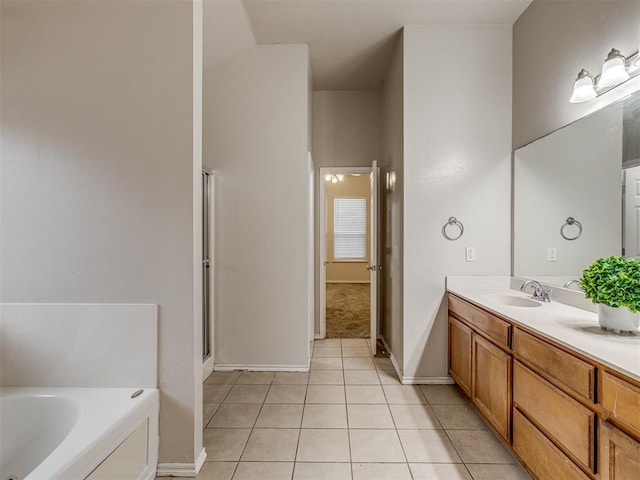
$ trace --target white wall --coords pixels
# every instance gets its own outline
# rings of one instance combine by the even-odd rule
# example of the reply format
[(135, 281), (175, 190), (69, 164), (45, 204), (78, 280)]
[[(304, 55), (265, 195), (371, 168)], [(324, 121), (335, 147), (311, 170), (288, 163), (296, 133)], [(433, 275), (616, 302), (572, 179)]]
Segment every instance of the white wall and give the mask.
[(513, 147), (517, 148), (604, 106), (640, 87), (640, 77), (622, 87), (616, 89), (591, 102), (572, 104), (568, 102), (577, 73), (584, 68), (597, 75), (608, 52), (614, 47), (626, 55), (637, 52), (640, 39), (640, 1), (549, 1), (535, 0), (513, 26)]
[[(315, 265), (319, 265), (320, 225), (319, 199), (320, 182), (325, 180), (319, 175), (319, 167), (371, 167), (372, 160), (379, 160), (382, 152), (382, 113), (381, 92), (376, 90), (358, 91), (314, 91), (312, 98), (312, 153), (316, 171), (316, 192), (315, 210), (316, 232)], [(319, 295), (320, 281), (320, 273), (316, 267), (315, 312), (315, 333), (319, 334), (320, 328)]]
[[(447, 377), (447, 306), (445, 298), (445, 276), (450, 275), (508, 275), (510, 268), (510, 163), (511, 139), (511, 27), (405, 27), (404, 36), (404, 377)], [(441, 235), (441, 228), (452, 215), (464, 223), (465, 233), (459, 241), (450, 242)], [(477, 261), (465, 263), (465, 246), (476, 246)], [(450, 52), (464, 52), (464, 61)]]
[[(582, 271), (596, 258), (621, 254), (622, 240), (622, 184), (621, 180), (622, 158), (623, 106), (619, 104), (604, 109), (517, 150), (514, 156), (514, 242), (513, 263), (514, 275), (524, 277), (555, 276), (578, 280)], [(560, 230), (567, 217), (573, 217), (583, 225), (583, 233), (578, 239), (569, 241), (562, 238)], [(556, 247), (557, 259), (551, 263), (547, 258), (549, 247)], [(567, 226), (564, 231), (567, 236), (578, 235), (578, 226)]]
[(313, 91), (313, 114), (312, 121), (313, 143), (313, 157), (316, 168), (349, 166), (356, 167), (370, 167), (373, 160), (378, 159), (381, 152), (382, 116), (381, 92), (377, 90), (360, 91)]
[[(0, 386), (59, 387), (72, 387), (157, 388), (158, 378), (157, 372), (158, 352), (157, 338), (158, 316), (158, 305), (130, 304), (0, 304)], [(123, 330), (127, 332), (126, 338), (122, 334)]]
[(242, 50), (252, 46), (256, 43), (252, 28), (245, 9), (242, 0), (204, 0), (204, 57), (203, 61), (205, 70), (220, 68), (235, 55)]
[(160, 462), (194, 463), (197, 448), (201, 399), (194, 384), (194, 358), (199, 347), (194, 340), (194, 324), (200, 321), (199, 312), (194, 312), (194, 294), (199, 288), (193, 281), (194, 236), (193, 213), (193, 2), (80, 2), (62, 1), (50, 2), (3, 1), (1, 5), (1, 153), (0, 278), (2, 302), (158, 303), (159, 307), (159, 386), (161, 390), (160, 439)]
[(381, 179), (381, 183), (386, 186), (386, 173), (394, 173), (396, 181), (394, 191), (384, 190), (381, 215), (385, 220), (381, 223), (385, 226), (382, 243), (385, 247), (382, 253), (383, 265), (384, 306), (381, 315), (381, 332), (390, 349), (397, 366), (402, 370), (403, 362), (403, 254), (404, 190), (403, 186), (404, 168), (404, 118), (403, 98), (404, 94), (403, 63), (403, 35), (397, 41), (384, 82), (382, 94), (383, 110), (383, 154), (381, 170), (385, 172)]
[(306, 368), (308, 364), (308, 183), (308, 48), (301, 45), (264, 45), (244, 49), (221, 68), (209, 71), (205, 78), (204, 106), (205, 166), (216, 171), (214, 275), (216, 287), (215, 300), (215, 368), (239, 366), (274, 368)]

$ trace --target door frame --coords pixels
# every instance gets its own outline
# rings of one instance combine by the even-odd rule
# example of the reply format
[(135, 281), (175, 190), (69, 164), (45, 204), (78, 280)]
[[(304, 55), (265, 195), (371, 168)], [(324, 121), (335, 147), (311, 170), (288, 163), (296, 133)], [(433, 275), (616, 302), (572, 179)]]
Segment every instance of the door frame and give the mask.
[[(209, 323), (208, 327), (209, 339), (209, 355), (202, 360), (202, 378), (203, 382), (213, 371), (214, 367), (214, 337), (215, 317), (214, 313), (215, 269), (215, 250), (214, 252), (215, 241), (215, 175), (213, 171), (202, 168), (202, 174), (208, 176), (208, 201), (209, 199), (208, 210), (209, 215), (207, 219), (208, 223), (209, 234), (208, 251), (210, 260), (209, 277), (209, 294), (208, 305)], [(203, 310), (204, 308), (204, 297), (203, 299)]]
[(318, 198), (319, 206), (319, 238), (318, 236), (319, 246), (318, 268), (319, 274), (319, 314), (320, 318), (319, 327), (319, 335), (315, 338), (322, 339), (326, 338), (326, 274), (325, 263), (327, 249), (326, 240), (326, 233), (327, 219), (326, 204), (325, 175), (330, 174), (369, 174), (373, 171), (371, 167), (321, 167), (319, 170), (319, 194)]

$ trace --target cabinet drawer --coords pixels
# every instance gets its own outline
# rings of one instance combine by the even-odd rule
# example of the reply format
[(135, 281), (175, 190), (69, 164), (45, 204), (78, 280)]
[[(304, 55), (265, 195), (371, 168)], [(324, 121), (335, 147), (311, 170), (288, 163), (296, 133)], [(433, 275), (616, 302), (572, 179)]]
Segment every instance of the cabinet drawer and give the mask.
[(599, 429), (600, 435), (600, 476), (601, 480), (613, 480), (636, 479), (640, 478), (640, 442), (637, 441), (626, 435), (609, 423), (601, 421), (601, 425)]
[(588, 476), (584, 473), (532, 424), (518, 411), (514, 409), (513, 422), (513, 449), (531, 471), (538, 480), (589, 480)]
[(500, 345), (509, 348), (509, 341), (511, 326), (509, 323), (490, 314), (454, 296), (449, 295), (449, 310), (475, 327), (481, 333), (491, 338)]
[(566, 390), (593, 403), (595, 402), (595, 367), (519, 329), (514, 329), (513, 336), (513, 351), (520, 357), (548, 376), (552, 382)]
[(640, 389), (633, 385), (607, 372), (602, 372), (601, 380), (602, 384), (601, 392), (602, 396), (601, 400), (604, 411), (611, 417), (613, 417), (622, 422), (635, 431), (640, 435)]
[(518, 362), (514, 362), (513, 394), (515, 406), (522, 411), (544, 431), (561, 447), (586, 469), (593, 472), (595, 465), (595, 413), (589, 410), (578, 402)]

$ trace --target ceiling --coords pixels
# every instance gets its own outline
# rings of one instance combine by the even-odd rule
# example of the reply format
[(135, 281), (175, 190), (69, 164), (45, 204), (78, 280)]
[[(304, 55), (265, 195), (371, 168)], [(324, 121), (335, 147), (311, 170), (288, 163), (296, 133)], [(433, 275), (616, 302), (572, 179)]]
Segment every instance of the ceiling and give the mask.
[(309, 45), (314, 90), (344, 90), (377, 89), (381, 87), (399, 30), (405, 25), (512, 25), (531, 2), (531, 0), (242, 0), (257, 44), (292, 43)]

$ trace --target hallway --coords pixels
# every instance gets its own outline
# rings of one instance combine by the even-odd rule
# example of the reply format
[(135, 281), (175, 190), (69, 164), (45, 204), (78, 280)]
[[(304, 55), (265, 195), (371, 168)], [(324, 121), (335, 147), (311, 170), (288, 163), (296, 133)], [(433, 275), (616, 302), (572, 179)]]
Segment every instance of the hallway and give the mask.
[(357, 338), (369, 338), (370, 332), (370, 283), (327, 283), (326, 288), (326, 338), (340, 339)]
[(401, 479), (484, 480), (527, 480), (528, 476), (454, 387), (447, 385), (402, 386), (399, 382), (388, 358), (372, 358), (366, 339), (326, 339), (315, 342), (310, 373), (270, 372), (214, 372), (204, 383), (204, 441), (208, 456), (198, 480), (292, 479), (297, 480), (388, 480)]

